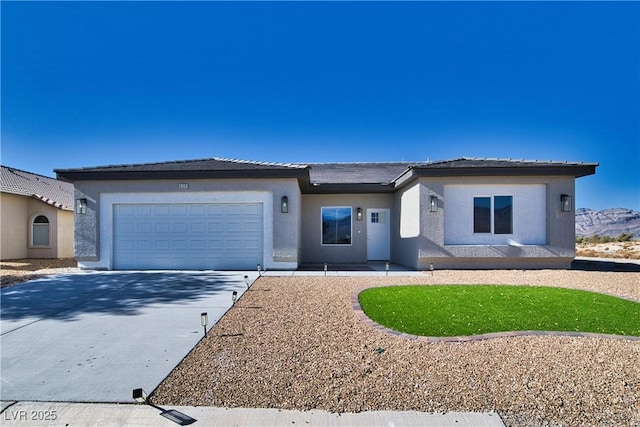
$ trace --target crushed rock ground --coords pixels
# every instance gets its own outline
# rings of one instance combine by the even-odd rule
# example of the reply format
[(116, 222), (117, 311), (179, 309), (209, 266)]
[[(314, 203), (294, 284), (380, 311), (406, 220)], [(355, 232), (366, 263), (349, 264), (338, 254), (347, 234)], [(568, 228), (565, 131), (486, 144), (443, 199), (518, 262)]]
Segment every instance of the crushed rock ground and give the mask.
[(553, 426), (604, 425), (640, 426), (640, 342), (593, 337), (540, 336), (508, 337), (460, 343), (425, 343), (393, 336), (368, 326), (358, 318), (352, 308), (350, 299), (353, 292), (362, 287), (396, 284), (508, 284), (558, 286), (607, 293), (640, 301), (640, 273), (546, 270), (512, 271), (438, 271), (418, 277), (263, 277), (257, 280), (235, 305), (152, 394), (153, 403), (160, 405), (178, 405), (275, 408), (301, 410), (320, 409), (337, 413), (376, 410), (414, 410), (426, 412), (473, 411), (497, 411), (507, 425)]

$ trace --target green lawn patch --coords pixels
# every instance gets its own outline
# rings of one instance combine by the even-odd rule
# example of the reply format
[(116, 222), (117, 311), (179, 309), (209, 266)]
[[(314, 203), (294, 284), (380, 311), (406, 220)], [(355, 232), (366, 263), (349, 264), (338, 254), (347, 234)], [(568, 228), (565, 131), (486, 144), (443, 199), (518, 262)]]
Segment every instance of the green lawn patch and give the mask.
[(359, 301), (364, 313), (375, 322), (391, 329), (416, 335), (438, 337), (475, 335), (494, 332), (523, 331), (565, 331), (640, 336), (640, 303), (593, 292), (552, 287), (485, 285), (433, 285), (426, 286), (410, 285), (406, 286), (378, 287), (367, 289), (359, 294)]

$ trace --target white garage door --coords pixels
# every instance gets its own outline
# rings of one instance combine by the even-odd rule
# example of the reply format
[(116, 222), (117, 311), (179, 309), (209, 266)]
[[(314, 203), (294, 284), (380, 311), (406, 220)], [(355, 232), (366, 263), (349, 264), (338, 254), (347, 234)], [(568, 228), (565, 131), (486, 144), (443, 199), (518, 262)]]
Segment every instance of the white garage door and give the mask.
[(263, 220), (262, 203), (251, 204), (114, 204), (114, 269), (255, 269), (257, 264), (262, 264), (263, 244)]

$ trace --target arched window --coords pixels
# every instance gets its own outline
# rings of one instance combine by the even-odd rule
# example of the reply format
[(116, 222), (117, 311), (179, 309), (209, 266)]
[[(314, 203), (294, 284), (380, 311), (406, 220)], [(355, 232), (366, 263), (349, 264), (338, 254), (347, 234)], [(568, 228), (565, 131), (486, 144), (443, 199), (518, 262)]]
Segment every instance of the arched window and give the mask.
[(50, 242), (49, 240), (50, 232), (50, 228), (49, 221), (44, 215), (39, 215), (33, 220), (32, 229), (32, 246), (49, 246)]

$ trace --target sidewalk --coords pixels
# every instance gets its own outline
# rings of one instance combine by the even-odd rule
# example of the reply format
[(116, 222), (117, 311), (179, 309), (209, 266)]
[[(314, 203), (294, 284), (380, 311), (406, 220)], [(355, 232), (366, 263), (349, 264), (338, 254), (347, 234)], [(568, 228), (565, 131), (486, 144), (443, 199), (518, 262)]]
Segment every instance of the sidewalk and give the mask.
[(0, 425), (14, 426), (155, 426), (198, 425), (216, 427), (247, 426), (312, 426), (359, 427), (392, 426), (397, 427), (410, 426), (505, 427), (498, 413), (480, 413), (458, 412), (430, 414), (413, 411), (399, 412), (383, 411), (335, 414), (323, 411), (298, 411), (271, 409), (222, 408), (202, 407), (168, 407), (164, 408), (141, 404), (98, 404), (41, 402), (2, 402), (2, 412), (0, 418)]

